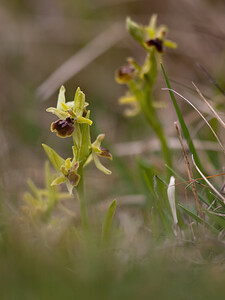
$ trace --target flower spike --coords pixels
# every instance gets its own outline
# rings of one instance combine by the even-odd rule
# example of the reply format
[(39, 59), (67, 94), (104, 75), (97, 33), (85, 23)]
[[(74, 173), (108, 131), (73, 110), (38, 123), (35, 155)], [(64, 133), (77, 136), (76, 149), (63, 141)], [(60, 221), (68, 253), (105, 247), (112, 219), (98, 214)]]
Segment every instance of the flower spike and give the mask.
[(74, 144), (72, 147), (73, 155), (73, 159), (69, 158), (65, 160), (58, 155), (55, 151), (46, 145), (43, 146), (49, 158), (59, 175), (56, 179), (53, 180), (52, 185), (58, 185), (65, 182), (70, 194), (72, 193), (74, 187), (76, 188), (79, 184), (81, 179), (83, 167), (93, 160), (94, 160), (96, 167), (106, 174), (111, 174), (111, 171), (104, 167), (100, 162), (99, 157), (103, 157), (112, 159), (112, 156), (108, 149), (101, 147), (101, 143), (104, 138), (105, 134), (100, 134), (97, 138), (95, 142), (91, 145), (90, 131), (90, 127), (92, 124), (92, 120), (90, 120), (90, 111), (85, 108), (89, 105), (85, 100), (85, 95), (78, 86), (75, 94), (74, 101), (66, 102), (65, 93), (65, 89), (62, 85), (61, 89), (60, 89), (56, 108), (51, 107), (46, 110), (56, 115), (59, 119), (51, 124), (51, 131), (56, 132), (57, 136), (63, 138), (72, 136)]

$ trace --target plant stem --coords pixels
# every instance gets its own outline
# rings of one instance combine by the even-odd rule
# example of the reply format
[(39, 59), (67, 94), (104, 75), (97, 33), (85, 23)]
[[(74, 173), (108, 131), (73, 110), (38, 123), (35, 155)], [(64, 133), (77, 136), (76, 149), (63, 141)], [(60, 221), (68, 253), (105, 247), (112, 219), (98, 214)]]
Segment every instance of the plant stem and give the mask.
[[(154, 130), (161, 144), (161, 147), (164, 158), (165, 163), (169, 166), (172, 166), (172, 162), (170, 150), (167, 144), (165, 136), (163, 131), (162, 126), (158, 118), (155, 110), (153, 106), (152, 107), (151, 96), (151, 90), (143, 92), (137, 87), (134, 81), (132, 81), (128, 84), (130, 89), (136, 97), (141, 107), (141, 109), (145, 116), (147, 121), (152, 129)], [(168, 178), (168, 180), (171, 175), (171, 171), (167, 168), (167, 172)]]
[(88, 225), (88, 220), (86, 210), (86, 205), (84, 196), (84, 192), (83, 175), (83, 166), (80, 166), (79, 168), (79, 172), (78, 172), (81, 177), (78, 185), (76, 189), (77, 193), (78, 200), (79, 202), (81, 218), (82, 226), (84, 231), (87, 232), (89, 226)]
[[(167, 143), (162, 127), (161, 123), (160, 123), (153, 107), (154, 113), (153, 111), (149, 113), (149, 111), (145, 111), (145, 115), (147, 120), (149, 124), (153, 129), (158, 137), (159, 140), (161, 144), (161, 147), (164, 158), (166, 164), (171, 167), (172, 165), (172, 161), (169, 147), (168, 147)], [(167, 169), (169, 178), (171, 174), (171, 173), (169, 169)]]

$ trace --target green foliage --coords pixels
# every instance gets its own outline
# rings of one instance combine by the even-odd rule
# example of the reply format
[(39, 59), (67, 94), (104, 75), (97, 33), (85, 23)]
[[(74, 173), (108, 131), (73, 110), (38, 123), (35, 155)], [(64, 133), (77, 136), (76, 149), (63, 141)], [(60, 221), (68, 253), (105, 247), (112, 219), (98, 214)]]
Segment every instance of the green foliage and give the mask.
[(102, 231), (102, 243), (104, 244), (108, 242), (110, 236), (112, 223), (113, 219), (116, 209), (116, 200), (113, 200), (113, 201), (109, 207), (107, 211), (106, 216), (105, 215)]
[(151, 216), (150, 220), (151, 224), (151, 228), (153, 232), (153, 235), (156, 240), (161, 238), (166, 235), (173, 236), (173, 221), (167, 193), (167, 184), (161, 180), (156, 171), (153, 167), (143, 160), (139, 160), (139, 164), (141, 171), (141, 175), (145, 183), (147, 188), (146, 192), (147, 200), (147, 205)]
[[(200, 194), (198, 194), (199, 198), (208, 206), (207, 210), (203, 209), (206, 214), (208, 218), (208, 223), (203, 220), (198, 216), (187, 209), (183, 206), (179, 204), (180, 207), (198, 223), (207, 225), (207, 227), (211, 230), (212, 230), (217, 233), (218, 225), (219, 225), (221, 231), (223, 229), (225, 224), (224, 221), (225, 216), (224, 213), (225, 204), (220, 200), (215, 198), (216, 196), (211, 193), (210, 194), (208, 190), (207, 192), (207, 196), (208, 200), (207, 200)], [(173, 92), (171, 91), (171, 87), (163, 65), (161, 64), (162, 69), (167, 85), (168, 86), (170, 95), (178, 117), (181, 127), (184, 136), (188, 144), (190, 152), (192, 153), (195, 161), (198, 166), (198, 167), (202, 169), (202, 166), (194, 145), (189, 133), (189, 131), (186, 125), (181, 112), (174, 96)], [(220, 204), (221, 208), (215, 214), (214, 210), (218, 210), (218, 206), (216, 204), (217, 201)], [(209, 202), (213, 204), (214, 202), (214, 205), (210, 205)]]
[[(105, 208), (104, 203), (97, 202), (87, 207), (86, 186), (83, 170), (92, 160), (99, 170), (108, 175), (112, 173), (101, 163), (100, 158), (112, 159), (111, 152), (102, 146), (105, 135), (100, 133), (92, 143), (90, 129), (92, 122), (84, 94), (78, 86), (73, 101), (66, 101), (65, 88), (61, 87), (56, 106), (46, 109), (59, 119), (51, 124), (51, 131), (61, 138), (71, 137), (73, 142), (71, 156), (64, 159), (52, 148), (43, 144), (44, 149), (57, 174), (52, 175), (49, 164), (45, 165), (45, 187), (40, 189), (30, 180), (28, 181), (29, 191), (24, 196), (22, 211), (14, 213), (9, 204), (10, 216), (5, 217), (4, 196), (0, 196), (0, 256), (1, 298), (6, 299), (60, 299), (64, 298), (95, 299), (146, 299), (150, 296), (155, 299), (182, 299), (191, 291), (196, 294), (196, 299), (219, 298), (220, 290), (224, 292), (224, 274), (215, 278), (215, 269), (224, 264), (225, 203), (216, 191), (209, 192), (210, 184), (201, 189), (202, 178), (198, 179), (197, 195), (200, 199), (202, 215), (196, 209), (193, 194), (187, 196), (187, 191), (194, 192), (190, 182), (186, 180), (172, 168), (172, 151), (168, 146), (162, 123), (157, 114), (153, 93), (163, 52), (165, 47), (176, 48), (176, 44), (166, 38), (168, 30), (164, 25), (156, 27), (157, 17), (153, 15), (148, 26), (140, 25), (128, 18), (126, 24), (129, 32), (145, 51), (146, 57), (143, 65), (139, 65), (134, 59), (128, 59), (128, 65), (119, 70), (116, 78), (119, 83), (126, 84), (128, 91), (124, 97), (120, 98), (120, 103), (131, 106), (126, 115), (133, 116), (138, 113), (142, 113), (150, 127), (158, 137), (162, 151), (162, 157), (157, 156), (167, 164), (167, 177), (164, 181), (164, 172), (154, 161), (150, 162), (141, 154), (137, 161), (132, 157), (135, 166), (129, 166), (130, 162), (117, 157), (114, 164), (120, 170), (121, 176), (132, 194), (124, 197), (126, 201), (113, 200), (109, 207)], [(163, 65), (162, 69), (183, 134), (198, 166), (202, 167), (200, 160), (182, 113), (175, 98)], [(219, 168), (219, 155), (215, 158), (211, 153), (207, 153), (214, 167)], [(116, 175), (110, 185), (112, 190), (119, 194), (116, 188)], [(68, 192), (62, 192), (59, 186), (65, 182)], [(95, 185), (102, 185), (101, 179), (97, 178)], [(214, 268), (206, 267), (210, 259)], [(91, 197), (95, 188), (91, 186)], [(182, 192), (177, 184), (182, 184)], [(117, 226), (112, 226), (116, 218)], [(71, 196), (74, 192), (76, 200)]]
[(68, 193), (63, 193), (59, 191), (58, 187), (50, 185), (53, 179), (53, 177), (51, 174), (49, 163), (46, 163), (45, 168), (45, 189), (40, 189), (29, 179), (28, 184), (30, 192), (26, 192), (24, 196), (25, 204), (23, 207), (23, 210), (30, 219), (33, 224), (38, 224), (41, 220), (45, 222), (49, 221), (53, 210), (57, 203), (62, 200), (67, 199), (71, 197)]
[[(175, 109), (180, 123), (183, 134), (189, 146), (189, 148), (194, 157), (195, 160), (198, 166), (201, 168), (201, 163), (196, 151), (195, 147), (192, 140), (188, 129), (186, 125), (181, 112), (178, 105), (174, 95), (172, 91), (170, 90), (169, 91), (170, 95)], [(172, 89), (171, 88), (169, 81), (164, 68), (162, 64), (161, 65), (161, 66), (166, 83), (169, 89)]]

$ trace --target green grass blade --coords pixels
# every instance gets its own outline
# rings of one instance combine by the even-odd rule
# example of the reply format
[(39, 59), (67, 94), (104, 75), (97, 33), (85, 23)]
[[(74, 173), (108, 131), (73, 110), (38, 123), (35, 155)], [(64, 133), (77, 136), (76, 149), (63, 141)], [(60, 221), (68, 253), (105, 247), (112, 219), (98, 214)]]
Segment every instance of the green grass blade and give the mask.
[[(176, 112), (182, 129), (183, 134), (188, 144), (190, 150), (193, 155), (196, 162), (198, 166), (202, 169), (202, 166), (200, 160), (198, 156), (194, 145), (191, 138), (187, 127), (184, 120), (181, 112), (178, 105), (174, 95), (172, 91), (170, 89), (169, 91), (170, 95)], [(170, 84), (164, 68), (162, 64), (161, 65), (161, 66), (166, 83), (168, 88), (171, 89), (171, 85)]]
[(110, 235), (111, 227), (113, 219), (116, 209), (116, 200), (114, 200), (109, 207), (106, 214), (103, 225), (102, 232), (102, 244), (106, 244), (108, 242)]
[(180, 204), (177, 205), (183, 210), (190, 216), (192, 217), (190, 218), (192, 218), (198, 223), (203, 224), (204, 222), (202, 219), (195, 214), (189, 210), (185, 208), (185, 207)]
[(193, 219), (198, 223), (201, 224), (205, 224), (208, 229), (215, 233), (218, 233), (218, 230), (214, 227), (210, 225), (210, 224), (206, 222), (195, 214), (189, 210), (185, 208), (185, 207), (180, 204), (178, 204), (179, 207)]
[(221, 229), (225, 230), (223, 229), (225, 229), (225, 218), (222, 216), (215, 215), (211, 213), (207, 210), (203, 209), (203, 210), (208, 216), (211, 220), (221, 227)]

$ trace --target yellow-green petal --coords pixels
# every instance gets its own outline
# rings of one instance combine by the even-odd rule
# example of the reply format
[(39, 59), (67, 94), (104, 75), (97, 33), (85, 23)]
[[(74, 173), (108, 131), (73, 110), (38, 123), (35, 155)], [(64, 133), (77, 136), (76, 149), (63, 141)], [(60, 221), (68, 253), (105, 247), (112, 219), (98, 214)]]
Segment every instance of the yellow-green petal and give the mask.
[(51, 186), (59, 185), (60, 184), (66, 182), (66, 178), (63, 176), (59, 176), (61, 177), (57, 177), (56, 180), (55, 178), (51, 184)]
[(84, 107), (85, 103), (85, 94), (79, 89), (81, 88), (78, 88), (75, 95), (74, 104), (74, 108), (73, 110), (77, 117), (80, 116), (84, 115), (83, 114)]
[(72, 164), (73, 164), (77, 161), (78, 149), (74, 146), (72, 146), (73, 156)]
[(71, 158), (67, 158), (65, 162), (65, 166), (68, 171), (72, 166)]
[(163, 44), (164, 44), (165, 47), (176, 49), (177, 47), (177, 43), (174, 42), (170, 40), (165, 40)]
[(96, 154), (97, 152), (97, 154), (102, 152), (100, 148), (101, 147), (97, 147), (92, 145), (92, 149)]
[(103, 166), (99, 159), (95, 153), (93, 153), (93, 158), (96, 166), (99, 170), (108, 175), (110, 175), (112, 172), (110, 170)]
[[(156, 29), (157, 19), (157, 14), (153, 14), (150, 19), (149, 24), (149, 30), (150, 28), (152, 32), (155, 33)], [(154, 34), (152, 37), (150, 36), (152, 38), (154, 38)]]
[(52, 107), (48, 108), (45, 110), (48, 112), (50, 112), (54, 114), (60, 119), (66, 119), (68, 117), (68, 113), (65, 112), (56, 108)]
[(83, 166), (84, 167), (88, 165), (93, 159), (93, 157), (92, 152), (88, 157)]
[(66, 104), (64, 103), (61, 103), (62, 108), (66, 111), (69, 109), (71, 108)]
[(120, 97), (119, 100), (119, 104), (129, 104), (137, 101), (135, 97), (133, 96), (122, 96), (124, 97)]
[(89, 125), (92, 125), (93, 122), (89, 119), (79, 116), (77, 118), (77, 123), (85, 123)]
[(92, 146), (98, 148), (101, 146), (101, 143), (105, 136), (105, 134), (99, 134), (95, 141), (93, 142)]

